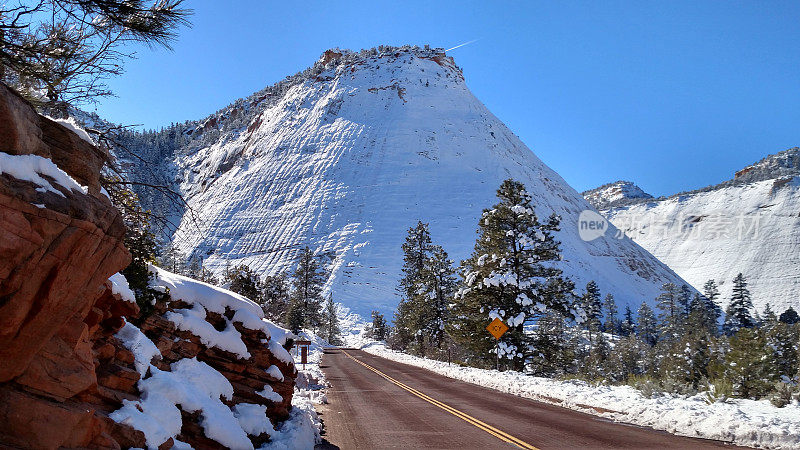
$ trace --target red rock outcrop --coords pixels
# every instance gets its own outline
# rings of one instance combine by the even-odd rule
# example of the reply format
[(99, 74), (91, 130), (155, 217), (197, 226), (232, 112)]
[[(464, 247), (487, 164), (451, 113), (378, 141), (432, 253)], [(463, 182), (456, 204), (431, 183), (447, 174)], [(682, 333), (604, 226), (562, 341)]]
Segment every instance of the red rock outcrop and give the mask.
[[(115, 335), (125, 324), (126, 318), (137, 319), (140, 308), (112, 293), (109, 277), (127, 266), (131, 258), (122, 241), (126, 231), (121, 216), (106, 196), (100, 193), (100, 169), (109, 156), (58, 123), (37, 114), (29, 103), (0, 83), (0, 151), (12, 155), (37, 155), (48, 159), (82, 185), (89, 187), (86, 194), (50, 183), (60, 194), (0, 172), (0, 448), (121, 448), (146, 446), (144, 433), (112, 421), (108, 415), (122, 406), (124, 400), (138, 400), (140, 375), (135, 366), (134, 356)], [(191, 333), (176, 330), (174, 325), (162, 317), (163, 312), (180, 307), (182, 302), (157, 303), (156, 312), (142, 321), (142, 330), (158, 344), (164, 358), (152, 363), (167, 371), (171, 362), (194, 356), (218, 370), (233, 384), (235, 394), (230, 403), (257, 403), (268, 406), (267, 415), (274, 423), (288, 416), (296, 371), (293, 366), (282, 363), (267, 349), (263, 332), (248, 330), (235, 323), (252, 357), (245, 362), (224, 351), (207, 348)], [(194, 415), (186, 414), (180, 438), (198, 448), (219, 448), (219, 444), (206, 439)], [(279, 402), (269, 401), (255, 393), (269, 384), (283, 399)], [(285, 376), (282, 381), (271, 378), (265, 369), (275, 364)], [(222, 316), (209, 313), (208, 322), (223, 321)], [(257, 444), (266, 440), (266, 435), (251, 438)], [(171, 447), (171, 439), (162, 446)]]

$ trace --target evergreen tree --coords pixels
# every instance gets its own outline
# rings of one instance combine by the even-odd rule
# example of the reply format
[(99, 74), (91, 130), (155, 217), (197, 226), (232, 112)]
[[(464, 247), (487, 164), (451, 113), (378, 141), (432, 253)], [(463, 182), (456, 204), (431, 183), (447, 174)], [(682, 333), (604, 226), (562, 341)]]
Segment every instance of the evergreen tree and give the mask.
[(637, 335), (630, 334), (623, 337), (616, 342), (614, 349), (609, 355), (605, 363), (605, 371), (608, 378), (612, 381), (621, 383), (627, 381), (633, 376), (642, 375), (644, 372), (639, 362), (644, 360), (646, 355), (645, 349), (649, 346), (642, 341)]
[(774, 319), (764, 330), (768, 346), (773, 350), (773, 360), (774, 360), (778, 377), (785, 377), (791, 380), (798, 374), (798, 363), (800, 363), (800, 325), (790, 325)]
[(327, 278), (327, 274), (309, 247), (305, 247), (301, 252), (297, 266), (292, 276), (293, 290), (290, 297), (290, 302), (287, 314), (287, 324), (293, 332), (297, 333), (303, 328), (318, 329), (322, 323), (322, 305), (323, 299), (322, 294), (323, 284)]
[(421, 305), (423, 312), (421, 316), (420, 331), (428, 336), (431, 345), (440, 349), (445, 337), (445, 326), (448, 320), (449, 312), (449, 305), (454, 295), (457, 283), (453, 264), (444, 250), (438, 246), (434, 246), (430, 257), (426, 263), (423, 273), (424, 284), (422, 295), (424, 300)]
[(323, 317), (323, 337), (330, 345), (341, 345), (341, 332), (339, 324), (337, 305), (333, 301), (332, 295), (327, 295)]
[(643, 302), (638, 311), (638, 325), (636, 329), (636, 335), (644, 342), (653, 347), (656, 343), (658, 338), (658, 322), (652, 309), (647, 304)]
[(719, 308), (702, 295), (696, 292), (690, 304), (690, 312), (687, 320), (690, 331), (697, 330), (704, 330), (711, 336), (716, 336), (718, 333), (718, 328)]
[(725, 358), (724, 375), (733, 385), (735, 394), (743, 398), (758, 399), (769, 393), (773, 383), (778, 378), (772, 349), (768, 347), (766, 339), (759, 330), (748, 328), (740, 328), (729, 340), (730, 349)]
[(674, 283), (665, 283), (662, 287), (662, 293), (656, 298), (657, 306), (659, 310), (659, 321), (660, 325), (659, 329), (660, 339), (668, 341), (676, 341), (683, 334), (686, 308), (683, 304), (684, 299), (680, 289)]
[(138, 198), (134, 192), (126, 188), (109, 190), (113, 203), (121, 212), (126, 228), (126, 233), (124, 237), (124, 244), (131, 254), (131, 263), (121, 271), (134, 294), (140, 310), (139, 317), (131, 321), (136, 324), (146, 319), (153, 311), (155, 302), (165, 298), (167, 294), (154, 289), (149, 284), (153, 276), (148, 265), (155, 263), (157, 246), (154, 235), (151, 230), (150, 213), (141, 208)]
[(605, 320), (604, 327), (604, 331), (613, 335), (619, 334), (619, 321), (616, 316), (617, 314), (617, 307), (613, 295), (609, 292), (604, 299), (603, 307)]
[(706, 308), (708, 315), (706, 319), (709, 330), (712, 330), (712, 336), (719, 336), (719, 320), (722, 315), (722, 311), (718, 304), (719, 294), (718, 288), (716, 282), (713, 280), (709, 280), (704, 284), (703, 291), (703, 297), (706, 302)]
[(769, 303), (767, 303), (761, 316), (761, 320), (758, 322), (763, 326), (771, 327), (775, 325), (779, 321), (777, 316), (772, 309)]
[(791, 325), (795, 324), (800, 323), (800, 317), (796, 311), (790, 306), (787, 310), (786, 310), (780, 315), (779, 320), (783, 323)]
[(584, 294), (580, 297), (580, 308), (582, 313), (581, 322), (582, 328), (588, 331), (588, 339), (590, 351), (594, 340), (592, 336), (597, 334), (601, 331), (602, 325), (600, 320), (602, 307), (600, 290), (595, 282), (592, 280), (587, 283)]
[(376, 340), (381, 341), (386, 340), (389, 334), (389, 328), (387, 323), (382, 314), (377, 311), (372, 311), (371, 318), (372, 316), (372, 322), (371, 326), (369, 330), (369, 336)]
[(568, 372), (575, 357), (574, 351), (569, 344), (565, 317), (558, 312), (550, 311), (536, 322), (533, 332), (532, 346), (534, 350), (529, 366), (533, 374), (539, 376), (552, 377), (562, 375)]
[(427, 223), (418, 222), (417, 226), (409, 229), (407, 238), (402, 247), (404, 252), (403, 276), (400, 281), (401, 300), (395, 314), (397, 329), (396, 341), (406, 348), (410, 342), (414, 342), (413, 351), (425, 357), (428, 346), (440, 348), (445, 336), (444, 330), (448, 317), (448, 306), (454, 294), (456, 285), (455, 270), (444, 249), (432, 243)]
[(629, 305), (626, 305), (624, 316), (623, 320), (620, 325), (620, 334), (623, 336), (629, 336), (634, 334), (636, 325), (634, 320), (632, 311)]
[(121, 47), (128, 43), (136, 42), (168, 48), (177, 28), (185, 24), (191, 11), (181, 8), (182, 0), (168, 0), (153, 2), (138, 0), (77, 0), (65, 1), (0, 2), (0, 81), (13, 87), (36, 105), (64, 111), (78, 103), (90, 102), (112, 94), (105, 82), (109, 78), (122, 74), (124, 60), (134, 57), (134, 53), (126, 51)]
[(289, 284), (288, 277), (284, 272), (273, 276), (266, 276), (261, 283), (262, 297), (262, 308), (267, 319), (276, 322), (281, 322), (285, 319), (290, 299)]
[(743, 275), (740, 272), (733, 281), (734, 285), (731, 300), (725, 312), (726, 316), (723, 329), (728, 336), (732, 335), (744, 328), (751, 328), (755, 326), (755, 321), (751, 313), (753, 308), (749, 292), (746, 281)]
[(704, 297), (709, 301), (715, 304), (720, 295), (718, 289), (716, 282), (712, 279), (707, 281), (704, 285), (703, 290)]
[(228, 271), (225, 276), (225, 280), (228, 285), (228, 289), (245, 297), (257, 303), (262, 303), (261, 282), (258, 275), (246, 265), (241, 264)]
[(449, 333), (460, 344), (471, 353), (471, 357), (486, 364), (493, 360), (490, 353), (496, 342), (484, 329), (493, 318), (500, 318), (510, 327), (498, 345), (499, 357), (510, 362), (515, 370), (522, 370), (526, 360), (535, 353), (530, 337), (523, 332), (525, 322), (534, 322), (549, 310), (571, 317), (571, 301), (572, 283), (562, 278), (561, 271), (551, 263), (560, 260), (560, 244), (552, 235), (559, 230), (559, 218), (553, 215), (544, 223), (540, 222), (533, 209), (530, 196), (521, 183), (506, 179), (497, 192), (499, 203), (484, 211), (479, 222), (479, 236), (472, 256), (462, 263), (463, 287), (454, 300), (453, 325)]

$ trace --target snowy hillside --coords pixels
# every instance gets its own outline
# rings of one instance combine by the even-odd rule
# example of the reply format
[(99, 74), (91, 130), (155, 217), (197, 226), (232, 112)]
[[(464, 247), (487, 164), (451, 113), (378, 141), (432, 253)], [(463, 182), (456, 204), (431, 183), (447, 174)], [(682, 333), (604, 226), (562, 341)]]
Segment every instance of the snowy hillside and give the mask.
[(180, 224), (174, 240), (183, 253), (204, 258), (206, 267), (219, 271), (229, 264), (245, 263), (264, 274), (290, 269), (302, 246), (335, 253), (333, 274), (328, 284), (336, 300), (366, 316), (373, 308), (389, 313), (397, 303), (395, 288), (402, 261), (401, 248), (407, 229), (419, 220), (430, 222), (433, 239), (444, 247), (456, 262), (470, 254), (481, 210), (495, 203), (495, 191), (504, 179), (512, 177), (526, 184), (541, 217), (554, 212), (563, 216), (562, 233), (565, 272), (580, 286), (594, 278), (604, 292), (613, 292), (622, 306), (653, 299), (664, 281), (682, 282), (670, 269), (628, 239), (605, 237), (585, 243), (578, 235), (577, 222), (580, 212), (592, 207), (557, 174), (545, 165), (467, 89), (461, 70), (440, 50), (383, 47), (360, 52), (329, 51), (311, 68), (203, 120), (174, 127), (160, 133), (137, 137), (157, 144), (157, 157), (166, 158), (162, 172), (171, 176), (195, 213), (175, 211)]
[(698, 289), (710, 278), (720, 284), (722, 306), (726, 306), (731, 291), (733, 278), (740, 272), (747, 278), (755, 307), (761, 311), (768, 302), (775, 311), (782, 312), (789, 306), (800, 307), (800, 182), (800, 149), (794, 148), (771, 156), (736, 173), (735, 179), (693, 192), (652, 200), (640, 200), (637, 204), (603, 210), (603, 214), (618, 227)]
[(602, 210), (614, 207), (622, 206), (633, 203), (637, 203), (644, 199), (653, 199), (652, 195), (645, 192), (638, 186), (631, 182), (627, 181), (616, 181), (582, 193), (585, 199), (597, 209)]

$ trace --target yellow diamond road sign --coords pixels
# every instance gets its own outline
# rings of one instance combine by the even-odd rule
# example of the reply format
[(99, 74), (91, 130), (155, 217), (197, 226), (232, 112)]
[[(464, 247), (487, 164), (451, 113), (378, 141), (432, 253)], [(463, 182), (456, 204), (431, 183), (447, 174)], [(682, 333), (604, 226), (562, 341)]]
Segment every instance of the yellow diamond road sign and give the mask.
[(507, 325), (497, 318), (495, 318), (487, 327), (487, 329), (495, 338), (499, 340), (500, 338), (509, 328)]

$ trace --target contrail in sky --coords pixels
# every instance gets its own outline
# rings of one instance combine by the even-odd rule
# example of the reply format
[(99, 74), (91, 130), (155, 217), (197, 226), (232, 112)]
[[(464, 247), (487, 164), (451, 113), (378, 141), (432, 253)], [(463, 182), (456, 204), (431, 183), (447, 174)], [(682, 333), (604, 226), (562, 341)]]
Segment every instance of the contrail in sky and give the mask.
[(475, 42), (479, 40), (480, 40), (480, 38), (478, 39), (470, 40), (470, 41), (463, 43), (451, 48), (444, 50), (447, 52), (464, 46)]

